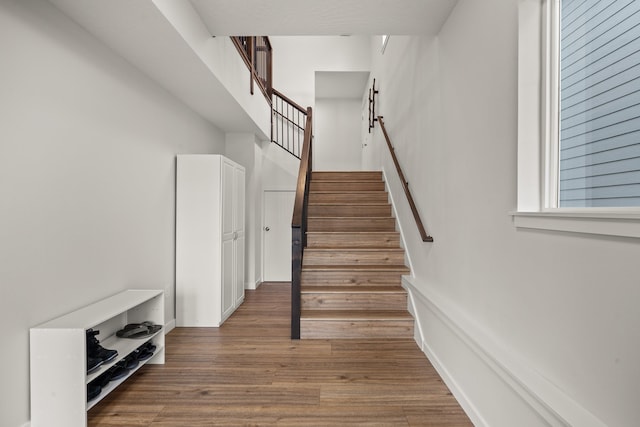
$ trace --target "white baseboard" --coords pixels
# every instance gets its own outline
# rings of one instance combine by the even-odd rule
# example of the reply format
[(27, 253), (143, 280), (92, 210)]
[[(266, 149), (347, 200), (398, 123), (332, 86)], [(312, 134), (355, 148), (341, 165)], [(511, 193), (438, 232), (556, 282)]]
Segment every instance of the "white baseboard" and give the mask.
[[(536, 426), (540, 425), (561, 426), (606, 427), (604, 423), (521, 360), (511, 349), (496, 342), (484, 331), (436, 294), (425, 291), (426, 285), (419, 288), (412, 283), (412, 278), (405, 276), (402, 283), (409, 293), (409, 308), (416, 320), (416, 341), (476, 427), (495, 426)], [(497, 398), (500, 404), (496, 405)]]
[(258, 289), (258, 288), (262, 282), (261, 280), (258, 280), (254, 282), (245, 282), (245, 289), (250, 290), (254, 290)]
[(176, 327), (176, 321), (177, 320), (173, 319), (171, 320), (165, 324), (164, 331), (165, 335), (167, 334)]
[(20, 427), (30, 427), (31, 425), (30, 421), (28, 422), (27, 422)]

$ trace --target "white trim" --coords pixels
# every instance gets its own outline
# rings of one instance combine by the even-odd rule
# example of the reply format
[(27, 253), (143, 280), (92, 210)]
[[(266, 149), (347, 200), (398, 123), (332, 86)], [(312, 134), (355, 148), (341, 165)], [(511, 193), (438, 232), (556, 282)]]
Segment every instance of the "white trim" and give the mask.
[[(604, 423), (521, 360), (512, 349), (492, 338), (477, 324), (469, 320), (448, 302), (434, 293), (420, 289), (404, 276), (403, 281), (412, 296), (416, 298), (424, 308), (440, 320), (444, 327), (442, 333), (450, 332), (469, 350), (459, 358), (472, 357), (480, 359), (495, 374), (495, 378), (511, 390), (536, 413), (550, 425), (592, 427), (607, 427)], [(481, 408), (476, 408), (458, 385), (453, 374), (448, 370), (446, 361), (440, 360), (437, 355), (437, 349), (431, 348), (426, 340), (423, 344), (423, 350), (431, 362), (473, 422), (478, 426), (488, 425), (481, 413)], [(421, 322), (419, 309), (416, 313), (416, 322)]]
[[(385, 184), (385, 188), (389, 197), (393, 215), (400, 234), (400, 239), (401, 247), (405, 249), (405, 257), (412, 275), (415, 270), (414, 270), (410, 254), (408, 250), (406, 250), (407, 246), (404, 232), (396, 207), (396, 203), (393, 196), (393, 192), (390, 184), (387, 178), (386, 171), (383, 166), (382, 171), (383, 179)], [(399, 182), (399, 176), (398, 179)]]
[(248, 290), (254, 290), (258, 289), (258, 288), (262, 282), (262, 280), (256, 280), (254, 284), (254, 282), (245, 282), (245, 289)]
[(164, 334), (166, 335), (173, 330), (176, 326), (176, 321), (177, 320), (173, 319), (171, 320), (165, 324), (164, 329)]
[(409, 311), (415, 319), (414, 332), (414, 338), (419, 347), (436, 370), (446, 385), (452, 393), (469, 418), (471, 419), (475, 427), (482, 427), (489, 425), (482, 417), (477, 409), (469, 399), (442, 362), (436, 355), (425, 339), (422, 327), (422, 322), (419, 321), (420, 314), (414, 300), (414, 292), (419, 294), (409, 280), (402, 279), (402, 287), (407, 290)]
[(543, 109), (541, 113), (543, 162), (543, 189), (542, 202), (544, 208), (557, 208), (559, 196), (559, 130), (560, 126), (559, 119), (559, 89), (560, 79), (559, 62), (560, 0), (545, 0), (543, 4), (543, 12), (541, 34), (543, 49), (541, 53), (542, 73), (542, 83), (541, 104)]
[(597, 212), (587, 212), (564, 211), (558, 210), (543, 212), (512, 212), (513, 222), (517, 228), (524, 228), (579, 233), (636, 238), (640, 238), (640, 213), (635, 212), (631, 213)]
[(543, 181), (542, 158), (540, 143), (543, 137), (541, 122), (542, 108), (541, 83), (543, 79), (542, 72), (543, 67), (541, 53), (543, 46), (541, 37), (542, 19), (542, 6), (540, 0), (520, 0), (519, 7), (518, 69), (518, 127), (517, 142), (518, 146), (517, 181), (517, 210), (540, 210)]

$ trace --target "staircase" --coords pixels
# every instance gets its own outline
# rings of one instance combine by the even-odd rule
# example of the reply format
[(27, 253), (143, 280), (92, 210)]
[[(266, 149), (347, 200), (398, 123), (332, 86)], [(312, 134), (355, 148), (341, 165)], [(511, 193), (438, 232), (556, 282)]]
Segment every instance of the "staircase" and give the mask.
[(400, 247), (399, 233), (395, 231), (395, 224), (381, 172), (312, 172), (308, 208), (307, 239), (302, 268), (300, 338), (412, 338), (414, 320), (408, 312), (406, 291), (401, 287), (401, 276), (410, 272), (404, 262), (404, 250)]

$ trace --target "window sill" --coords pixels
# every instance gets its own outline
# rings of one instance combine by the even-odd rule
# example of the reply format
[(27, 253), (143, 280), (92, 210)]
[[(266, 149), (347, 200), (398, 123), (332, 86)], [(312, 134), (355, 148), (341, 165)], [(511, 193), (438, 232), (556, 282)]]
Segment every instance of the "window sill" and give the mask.
[(524, 228), (590, 234), (640, 238), (640, 212), (587, 212), (565, 211), (555, 211), (553, 212), (511, 212), (515, 228)]

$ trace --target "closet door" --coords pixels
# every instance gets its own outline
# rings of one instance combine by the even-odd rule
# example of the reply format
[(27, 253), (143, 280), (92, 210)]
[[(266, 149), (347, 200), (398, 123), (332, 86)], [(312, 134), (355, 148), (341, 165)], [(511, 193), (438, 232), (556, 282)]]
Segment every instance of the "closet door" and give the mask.
[(235, 269), (235, 238), (236, 234), (234, 228), (234, 195), (235, 165), (224, 158), (222, 162), (221, 179), (222, 203), (221, 207), (222, 211), (222, 304), (222, 322), (233, 312), (235, 306), (234, 283)]
[(245, 172), (243, 168), (237, 167), (234, 171), (234, 212), (235, 246), (234, 253), (235, 257), (234, 298), (234, 304), (236, 307), (240, 305), (244, 298), (245, 241)]

